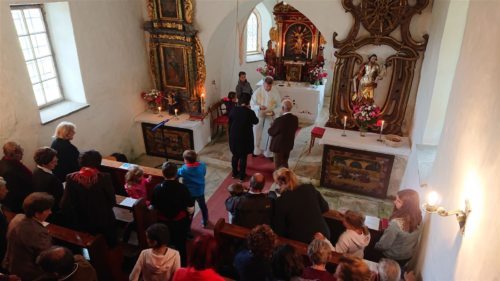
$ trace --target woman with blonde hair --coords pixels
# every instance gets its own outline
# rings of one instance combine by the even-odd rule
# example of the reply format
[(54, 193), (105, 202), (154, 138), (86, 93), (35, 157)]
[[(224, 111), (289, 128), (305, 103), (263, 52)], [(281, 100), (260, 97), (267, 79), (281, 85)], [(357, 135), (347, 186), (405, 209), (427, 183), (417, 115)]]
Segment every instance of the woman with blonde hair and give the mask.
[(375, 245), (376, 249), (381, 250), (383, 255), (387, 258), (392, 259), (398, 262), (402, 268), (410, 260), (414, 253), (420, 236), (422, 216), (420, 208), (419, 197), (418, 193), (416, 191), (409, 189), (399, 190), (394, 201), (394, 210), (392, 216), (391, 214), (389, 225), (380, 239)]
[(329, 210), (328, 204), (319, 192), (310, 184), (299, 184), (297, 177), (294, 172), (286, 168), (279, 168), (273, 175), (275, 182), (279, 187), (278, 192), (282, 195), (276, 199), (273, 220), (273, 227), (276, 233), (281, 236), (306, 243), (311, 242), (315, 233), (320, 231), (327, 239), (330, 235), (330, 231), (322, 215)]
[(80, 154), (77, 148), (70, 142), (73, 138), (75, 134), (76, 127), (72, 122), (63, 121), (57, 125), (54, 135), (54, 139), (51, 145), (51, 148), (57, 151), (58, 163), (53, 172), (58, 178), (62, 182), (66, 182), (66, 175), (70, 173), (78, 171), (80, 167), (78, 163), (79, 155)]

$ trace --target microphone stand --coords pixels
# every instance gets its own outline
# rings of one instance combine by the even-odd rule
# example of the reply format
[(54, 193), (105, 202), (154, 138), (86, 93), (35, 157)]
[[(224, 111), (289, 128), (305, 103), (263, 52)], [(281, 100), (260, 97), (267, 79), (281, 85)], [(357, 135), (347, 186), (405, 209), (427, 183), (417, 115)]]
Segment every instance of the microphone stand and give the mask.
[[(167, 146), (165, 142), (163, 130), (160, 130), (161, 136), (161, 140), (162, 142), (165, 155), (165, 161), (168, 161)], [(170, 121), (168, 118), (164, 120), (155, 125), (154, 127), (149, 130), (152, 132), (154, 132), (160, 128), (164, 126), (164, 124)], [(157, 168), (162, 166), (162, 164), (158, 166), (157, 167)]]

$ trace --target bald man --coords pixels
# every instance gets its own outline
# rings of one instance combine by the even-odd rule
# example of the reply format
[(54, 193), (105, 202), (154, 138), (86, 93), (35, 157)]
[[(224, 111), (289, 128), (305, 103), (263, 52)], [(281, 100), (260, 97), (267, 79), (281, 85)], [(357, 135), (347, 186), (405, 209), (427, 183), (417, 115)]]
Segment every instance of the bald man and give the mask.
[(282, 100), (282, 106), (281, 106), (283, 114), (275, 120), (271, 126), (268, 130), (268, 134), (271, 136), (271, 140), (270, 149), (274, 154), (274, 159), (275, 169), (282, 167), (288, 168), (288, 161), (290, 153), (294, 146), (294, 142), (295, 134), (298, 128), (298, 118), (290, 112), (293, 106), (292, 101), (288, 99)]
[(265, 183), (265, 179), (263, 174), (259, 173), (255, 173), (250, 180), (249, 187), (249, 191), (242, 196), (240, 198), (234, 209), (233, 224), (245, 227), (250, 229), (258, 225), (263, 224), (271, 225), (272, 209), (272, 202), (266, 193), (262, 193)]

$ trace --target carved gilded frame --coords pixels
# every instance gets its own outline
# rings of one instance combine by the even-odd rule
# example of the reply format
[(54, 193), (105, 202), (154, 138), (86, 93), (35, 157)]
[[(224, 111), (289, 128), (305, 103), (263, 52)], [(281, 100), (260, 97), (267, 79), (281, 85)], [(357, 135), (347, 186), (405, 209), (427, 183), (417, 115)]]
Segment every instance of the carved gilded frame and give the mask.
[[(179, 0), (156, 0), (156, 4), (159, 9), (157, 9), (157, 15), (159, 19), (164, 20), (182, 21), (183, 19), (182, 14), (182, 10), (181, 1)], [(171, 9), (174, 8), (174, 10)]]

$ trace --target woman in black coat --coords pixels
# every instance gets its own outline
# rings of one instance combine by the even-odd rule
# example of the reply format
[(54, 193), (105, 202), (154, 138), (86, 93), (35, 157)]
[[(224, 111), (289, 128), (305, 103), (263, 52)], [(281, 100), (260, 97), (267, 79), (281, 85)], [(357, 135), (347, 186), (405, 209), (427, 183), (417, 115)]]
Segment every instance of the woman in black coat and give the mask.
[(106, 173), (99, 172), (98, 168), (102, 160), (101, 154), (94, 150), (90, 150), (83, 153), (79, 160), (82, 167), (79, 171), (68, 175), (65, 189), (61, 204), (62, 211), (69, 227), (95, 235), (98, 234), (103, 234), (107, 241), (109, 246), (114, 247), (117, 241), (115, 223), (115, 216), (113, 210), (116, 201), (115, 194), (110, 175)]
[(78, 164), (79, 153), (78, 149), (70, 142), (74, 137), (76, 128), (74, 124), (69, 122), (63, 121), (56, 128), (54, 137), (55, 138), (51, 145), (51, 148), (57, 151), (58, 159), (58, 163), (53, 172), (61, 182), (65, 182), (67, 174), (75, 172), (79, 170), (79, 162)]
[(233, 155), (232, 158), (232, 174), (233, 178), (239, 177), (242, 182), (246, 177), (246, 168), (247, 156), (253, 152), (254, 148), (253, 125), (258, 123), (258, 119), (254, 112), (249, 108), (250, 94), (242, 93), (238, 101), (238, 106), (232, 110), (229, 116), (229, 143), (230, 149)]
[(276, 184), (278, 183), (280, 196), (275, 201), (273, 221), (273, 228), (276, 233), (281, 236), (306, 243), (310, 243), (313, 239), (314, 233), (320, 232), (326, 237), (330, 237), (330, 232), (325, 220), (322, 215), (329, 210), (328, 204), (316, 188), (310, 184), (299, 184), (296, 176), (292, 171), (287, 168), (280, 168), (274, 172), (273, 176)]

